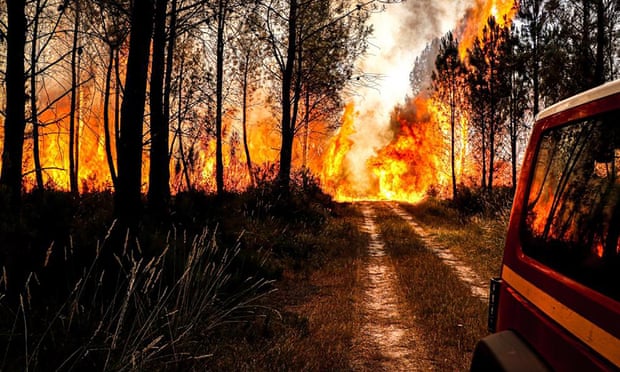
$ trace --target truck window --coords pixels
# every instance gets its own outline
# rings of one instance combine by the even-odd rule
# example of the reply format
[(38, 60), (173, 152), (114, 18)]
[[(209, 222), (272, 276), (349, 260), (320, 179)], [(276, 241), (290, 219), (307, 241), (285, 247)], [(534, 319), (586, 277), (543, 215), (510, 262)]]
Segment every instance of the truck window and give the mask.
[(609, 114), (573, 123), (569, 125), (552, 129), (544, 133), (540, 142), (528, 194), (521, 234), (524, 253), (558, 272), (610, 297), (620, 301), (620, 186), (620, 110)]

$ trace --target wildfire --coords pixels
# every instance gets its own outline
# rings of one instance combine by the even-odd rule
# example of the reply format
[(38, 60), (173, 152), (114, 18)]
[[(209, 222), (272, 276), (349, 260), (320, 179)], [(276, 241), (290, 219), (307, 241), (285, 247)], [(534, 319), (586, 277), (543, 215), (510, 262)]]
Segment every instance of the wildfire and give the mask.
[[(352, 135), (365, 126), (364, 121), (358, 118), (357, 123), (352, 119), (352, 113), (349, 108), (343, 117), (343, 126), (331, 143), (329, 151), (326, 156), (322, 180), (327, 189), (338, 200), (370, 199), (407, 201), (413, 203), (420, 201), (430, 192), (446, 195), (450, 184), (450, 122), (442, 103), (421, 95), (395, 110), (392, 119), (392, 139), (383, 147), (375, 150), (375, 154), (367, 160), (355, 158), (349, 154), (355, 144)], [(492, 15), (501, 26), (511, 22), (517, 11), (514, 0), (476, 0), (476, 4), (465, 16), (456, 34), (460, 41), (459, 50), (462, 59), (477, 37), (481, 36), (485, 25)], [(455, 141), (455, 172), (458, 180), (473, 179), (473, 175), (476, 171), (468, 160), (468, 119), (461, 115), (456, 122), (458, 137)], [(366, 177), (353, 177), (351, 169), (366, 168)]]
[(508, 25), (517, 13), (517, 7), (514, 0), (476, 0), (476, 4), (468, 12), (461, 25), (460, 29), (457, 33), (457, 36), (460, 41), (459, 52), (461, 59), (464, 59), (468, 49), (473, 45), (475, 38), (481, 36), (483, 28), (487, 21), (492, 15), (495, 19), (500, 26)]
[[(379, 121), (367, 111), (360, 115), (353, 103), (349, 103), (344, 110), (341, 127), (335, 135), (326, 141), (308, 133), (327, 133), (327, 123), (315, 123), (313, 129), (305, 131), (301, 128), (295, 141), (293, 166), (297, 168), (304, 166), (319, 175), (323, 188), (338, 200), (377, 199), (399, 200), (417, 202), (431, 191), (444, 192), (450, 184), (448, 140), (449, 129), (444, 111), (439, 103), (423, 97), (418, 97), (393, 112), (390, 133), (373, 133), (372, 136), (381, 139), (368, 146), (362, 157), (352, 151), (364, 135), (360, 129), (365, 127), (368, 120)], [(79, 192), (113, 188), (105, 147), (102, 113), (103, 98), (92, 83), (82, 85), (78, 99), (80, 108), (76, 114), (76, 149)], [(184, 124), (171, 123), (173, 132), (170, 136), (172, 155), (170, 167), (172, 193), (189, 188), (212, 191), (215, 183), (215, 140), (204, 128), (199, 135), (185, 133)], [(39, 149), (44, 182), (47, 187), (63, 190), (70, 189), (69, 170), (69, 96), (54, 102), (52, 108), (38, 117), (40, 125)], [(277, 121), (268, 108), (255, 105), (248, 114), (248, 145), (254, 171), (266, 164), (275, 164), (279, 158), (280, 134), (277, 129)], [(495, 16), (500, 24), (509, 23), (516, 12), (513, 0), (476, 0), (475, 8), (469, 11), (456, 33), (460, 40), (461, 55), (469, 48), (491, 14)], [(230, 116), (225, 124), (224, 155), (226, 189), (241, 190), (252, 182), (246, 162), (239, 121)], [(32, 138), (28, 136), (24, 153), (24, 184), (26, 189), (32, 189), (36, 183)], [(467, 173), (467, 142), (457, 143), (456, 167), (459, 178)], [(145, 125), (145, 144), (142, 177), (144, 186), (148, 185), (148, 129)], [(460, 138), (466, 138), (468, 124), (465, 118), (459, 118)], [(114, 133), (111, 127), (112, 138), (111, 142), (112, 158), (116, 159)], [(43, 108), (53, 102), (53, 97), (47, 102), (42, 97), (39, 104)], [(114, 103), (110, 103), (110, 118), (114, 118)]]

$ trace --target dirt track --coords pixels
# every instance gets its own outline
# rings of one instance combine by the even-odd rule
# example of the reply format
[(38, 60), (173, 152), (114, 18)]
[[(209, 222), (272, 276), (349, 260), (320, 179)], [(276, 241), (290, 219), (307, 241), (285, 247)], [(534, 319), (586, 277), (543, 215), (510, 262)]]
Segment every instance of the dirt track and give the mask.
[[(372, 203), (360, 203), (360, 208), (364, 215), (364, 222), (361, 230), (369, 234), (368, 254), (365, 258), (361, 281), (363, 288), (363, 298), (358, 301), (363, 322), (354, 344), (356, 358), (353, 363), (355, 370), (372, 371), (417, 371), (436, 370), (437, 366), (433, 365), (433, 355), (429, 355), (430, 345), (425, 344), (424, 334), (416, 323), (414, 314), (410, 314), (403, 295), (399, 292), (396, 270), (385, 250), (383, 241), (376, 225), (376, 214)], [(486, 302), (488, 297), (488, 285), (481, 281), (474, 271), (456, 258), (449, 249), (436, 243), (435, 238), (415, 222), (412, 217), (394, 202), (384, 205), (408, 223), (413, 233), (419, 236), (429, 250), (435, 254), (447, 265), (453, 269), (458, 278), (470, 288), (472, 295)]]
[(370, 241), (362, 281), (364, 288), (364, 297), (360, 302), (364, 323), (354, 343), (359, 359), (355, 361), (356, 370), (379, 371), (413, 371), (432, 370), (433, 367), (428, 356), (427, 348), (416, 325), (407, 320), (415, 318), (409, 314), (404, 315), (407, 310), (403, 297), (398, 290), (396, 274), (395, 270), (384, 250), (384, 245), (375, 225), (375, 213), (370, 203), (361, 204), (361, 209), (364, 214), (364, 224), (362, 229), (370, 235)]

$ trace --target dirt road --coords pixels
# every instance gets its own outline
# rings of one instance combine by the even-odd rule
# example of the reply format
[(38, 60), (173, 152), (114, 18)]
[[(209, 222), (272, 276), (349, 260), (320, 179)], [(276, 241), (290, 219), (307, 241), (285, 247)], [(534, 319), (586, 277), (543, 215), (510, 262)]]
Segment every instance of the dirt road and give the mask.
[(370, 239), (366, 261), (363, 281), (364, 291), (364, 297), (361, 303), (364, 323), (357, 338), (354, 342), (360, 359), (356, 361), (357, 369), (361, 370), (386, 371), (412, 371), (433, 370), (432, 365), (428, 355), (427, 348), (420, 336), (421, 332), (415, 325), (406, 320), (414, 318), (409, 314), (405, 315), (407, 307), (402, 296), (398, 291), (395, 270), (384, 250), (384, 244), (375, 224), (375, 212), (370, 204), (366, 203), (361, 205), (361, 209), (364, 215), (364, 225), (362, 229), (370, 235)]
[[(439, 370), (433, 362), (437, 356), (429, 354), (432, 350), (432, 345), (428, 345), (428, 340), (415, 321), (415, 314), (411, 314), (403, 294), (399, 290), (397, 273), (390, 257), (386, 252), (382, 238), (376, 223), (377, 217), (373, 203), (361, 203), (360, 208), (364, 216), (364, 222), (361, 230), (369, 234), (369, 244), (362, 274), (363, 298), (357, 302), (362, 314), (363, 323), (354, 342), (356, 360), (353, 363), (356, 370), (371, 371), (416, 371)], [(471, 268), (467, 267), (452, 254), (449, 249), (436, 243), (434, 238), (415, 222), (412, 217), (395, 203), (387, 203), (381, 207), (386, 207), (407, 222), (414, 233), (424, 241), (426, 247), (436, 255), (455, 272), (456, 276), (470, 288), (472, 295), (486, 302), (488, 289)]]

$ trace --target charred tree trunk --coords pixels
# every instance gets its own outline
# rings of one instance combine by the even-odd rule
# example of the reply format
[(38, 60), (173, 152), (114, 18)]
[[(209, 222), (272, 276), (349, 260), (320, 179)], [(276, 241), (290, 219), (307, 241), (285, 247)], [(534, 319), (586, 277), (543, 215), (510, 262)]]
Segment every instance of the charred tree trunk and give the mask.
[(121, 130), (118, 149), (118, 185), (115, 195), (115, 214), (125, 227), (134, 228), (137, 224), (142, 210), (141, 197), (141, 172), (143, 139), (142, 141), (146, 88), (151, 37), (153, 26), (153, 18), (154, 6), (152, 0), (142, 0), (134, 2), (132, 9), (130, 43), (128, 56), (124, 99), (121, 106)]
[(20, 207), (21, 200), (22, 165), (25, 124), (25, 110), (26, 98), (24, 86), (25, 80), (25, 71), (24, 66), (26, 35), (25, 0), (12, 0), (7, 2), (7, 21), (6, 88), (6, 112), (4, 124), (4, 142), (2, 158), (2, 167), (0, 175), (0, 185), (5, 187), (9, 195), (12, 210), (16, 215)]
[(498, 116), (496, 112), (497, 108), (497, 100), (495, 96), (496, 92), (497, 76), (495, 72), (496, 68), (497, 56), (495, 52), (495, 46), (497, 42), (495, 30), (495, 23), (490, 28), (490, 43), (492, 50), (489, 56), (489, 126), (489, 158), (488, 189), (489, 193), (492, 193), (494, 179), (495, 145), (495, 133), (498, 124), (496, 122)]
[(167, 0), (156, 0), (156, 7), (153, 40), (153, 53), (151, 67), (150, 96), (150, 130), (151, 136), (148, 202), (149, 209), (156, 214), (164, 215), (170, 196), (169, 182), (170, 178), (168, 150), (168, 144), (169, 126), (164, 113), (164, 104), (163, 100), (166, 39), (166, 20)]
[(112, 73), (114, 64), (114, 58), (115, 48), (111, 45), (109, 46), (108, 65), (106, 71), (106, 75), (104, 91), (103, 116), (104, 137), (106, 157), (113, 185), (116, 190), (117, 184), (117, 179), (116, 170), (113, 158), (110, 130), (110, 123), (109, 112), (111, 88)]
[(248, 101), (249, 77), (250, 51), (246, 52), (243, 70), (242, 83), (242, 132), (243, 130), (242, 137), (248, 172), (252, 184), (255, 184), (255, 176), (253, 170), (251, 158), (249, 149), (248, 140), (247, 119)]
[[(166, 66), (165, 71), (164, 81), (163, 110), (164, 120), (170, 127), (170, 99), (172, 92), (172, 77), (176, 39), (177, 15), (177, 6), (178, 0), (172, 0), (171, 9), (169, 31), (169, 38), (167, 46)], [(170, 159), (172, 152), (171, 148), (168, 153), (168, 159)]]
[(597, 86), (605, 82), (605, 51), (607, 43), (606, 36), (606, 14), (603, 0), (596, 0), (597, 20), (597, 27), (596, 57), (594, 82)]
[(69, 126), (69, 167), (70, 189), (71, 193), (76, 194), (79, 192), (78, 187), (78, 160), (79, 149), (78, 136), (79, 128), (76, 128), (76, 120), (78, 115), (79, 95), (78, 89), (79, 81), (79, 45), (78, 47), (79, 37), (78, 35), (80, 22), (80, 12), (79, 1), (76, 1), (73, 35), (71, 58), (71, 96)]
[(280, 152), (280, 167), (278, 177), (279, 187), (284, 194), (288, 194), (290, 187), (290, 179), (292, 160), (292, 150), (294, 134), (294, 128), (291, 119), (292, 114), (291, 112), (292, 108), (291, 89), (293, 82), (293, 77), (296, 53), (297, 48), (296, 44), (297, 38), (297, 0), (291, 0), (290, 3), (288, 27), (288, 41), (286, 62), (282, 74), (282, 116), (281, 120), (282, 142)]
[(31, 53), (30, 90), (30, 104), (33, 140), (33, 157), (35, 169), (36, 187), (39, 190), (43, 190), (44, 186), (41, 161), (40, 156), (38, 111), (37, 102), (37, 89), (36, 84), (37, 64), (38, 56), (37, 58), (38, 48), (37, 44), (38, 38), (39, 21), (40, 11), (40, 0), (35, 1), (35, 13), (33, 21), (33, 26), (31, 46)]
[(541, 26), (539, 17), (540, 11), (540, 0), (534, 0), (534, 10), (531, 29), (532, 47), (532, 67), (533, 101), (533, 115), (535, 118), (539, 111), (540, 91), (539, 85), (540, 85), (539, 79), (540, 71), (540, 41), (542, 24)]
[[(122, 85), (120, 74), (120, 50), (118, 47), (115, 51), (114, 63), (115, 77), (115, 98), (114, 121), (114, 131), (116, 148), (117, 158), (117, 164), (118, 162), (118, 155), (120, 143), (120, 118), (121, 96), (121, 91), (124, 89)], [(117, 179), (118, 177), (118, 170), (117, 172)]]
[(450, 93), (450, 118), (451, 140), (451, 167), (452, 189), (452, 197), (454, 201), (457, 196), (456, 174), (455, 165), (455, 137), (456, 115), (456, 93), (457, 88), (454, 82), (449, 83), (452, 85)]
[(224, 53), (224, 30), (226, 23), (226, 5), (224, 0), (218, 0), (218, 14), (216, 58), (216, 179), (217, 195), (222, 196), (225, 190), (224, 185), (223, 145), (222, 120), (223, 122), (223, 75)]

